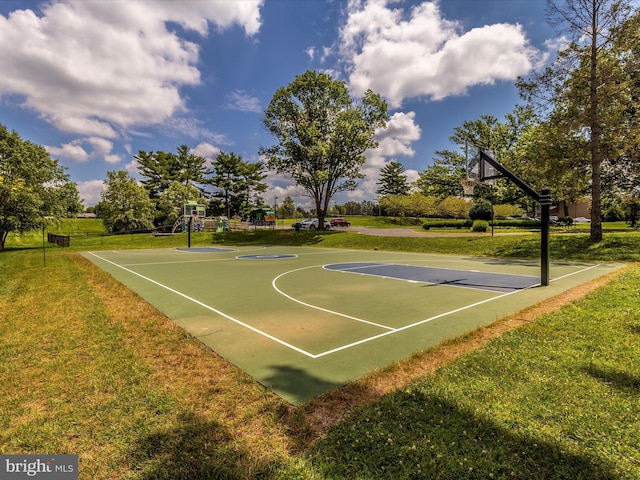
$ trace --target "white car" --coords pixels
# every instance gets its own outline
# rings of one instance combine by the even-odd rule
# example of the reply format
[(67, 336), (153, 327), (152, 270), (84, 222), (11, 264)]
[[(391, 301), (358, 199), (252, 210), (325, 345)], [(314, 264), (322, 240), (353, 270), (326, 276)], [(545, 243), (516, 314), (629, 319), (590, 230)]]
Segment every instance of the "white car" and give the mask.
[(574, 223), (589, 223), (591, 220), (584, 217), (578, 217), (574, 219)]
[[(306, 219), (300, 222), (297, 229), (304, 230), (318, 230), (319, 221), (316, 217), (316, 219)], [(324, 223), (324, 230), (330, 230), (331, 226), (329, 221), (325, 220)]]

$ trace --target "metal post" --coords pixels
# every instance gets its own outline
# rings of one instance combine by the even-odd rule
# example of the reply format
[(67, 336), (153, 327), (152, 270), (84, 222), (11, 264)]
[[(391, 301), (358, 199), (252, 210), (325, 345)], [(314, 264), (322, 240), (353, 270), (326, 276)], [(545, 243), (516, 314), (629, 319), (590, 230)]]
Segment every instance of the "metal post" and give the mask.
[(191, 248), (191, 228), (193, 216), (190, 216), (188, 222), (187, 226), (188, 234), (188, 248)]
[(540, 198), (541, 214), (541, 286), (548, 286), (550, 278), (549, 268), (550, 264), (549, 255), (550, 219), (550, 208), (551, 198), (550, 191), (547, 187), (541, 190)]

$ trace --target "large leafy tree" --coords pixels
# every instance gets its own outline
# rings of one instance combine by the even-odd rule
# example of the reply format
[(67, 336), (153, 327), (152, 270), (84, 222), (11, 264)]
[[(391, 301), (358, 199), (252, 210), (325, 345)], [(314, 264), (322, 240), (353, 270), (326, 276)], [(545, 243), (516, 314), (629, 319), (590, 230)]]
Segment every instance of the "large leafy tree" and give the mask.
[(24, 233), (43, 227), (49, 219), (71, 216), (82, 210), (82, 205), (78, 195), (77, 187), (72, 183), (64, 168), (60, 166), (56, 160), (51, 158), (43, 147), (22, 139), (15, 131), (9, 132), (5, 126), (0, 123), (0, 250), (4, 249), (6, 238), (10, 232)]
[[(565, 207), (587, 196), (589, 192), (590, 174), (584, 164), (585, 158), (585, 145), (588, 141), (582, 136), (569, 136), (560, 134), (557, 129), (562, 128), (552, 121), (548, 121), (532, 127), (520, 139), (519, 148), (515, 154), (522, 169), (523, 174), (534, 187), (547, 187), (551, 189), (554, 199), (565, 203)], [(563, 214), (568, 217), (569, 213), (567, 209)]]
[(267, 160), (267, 166), (278, 173), (287, 174), (314, 199), (316, 212), (320, 222), (324, 221), (331, 198), (338, 192), (356, 189), (357, 180), (363, 178), (359, 168), (365, 163), (364, 151), (378, 146), (374, 136), (376, 129), (385, 127), (389, 117), (386, 104), (379, 95), (368, 90), (360, 101), (356, 102), (351, 98), (344, 82), (333, 80), (329, 75), (308, 70), (288, 85), (277, 90), (265, 111), (264, 124), (277, 140), (278, 145), (261, 149)]
[(171, 225), (183, 215), (183, 208), (187, 201), (195, 201), (200, 204), (205, 204), (207, 199), (203, 197), (199, 189), (192, 185), (188, 184), (186, 185), (178, 181), (174, 181), (160, 196), (155, 203), (156, 209), (156, 218), (161, 216), (165, 225)]
[(454, 151), (445, 150), (437, 152), (432, 164), (428, 166), (425, 170), (419, 173), (419, 178), (413, 183), (419, 192), (426, 196), (434, 196), (442, 199), (449, 197), (461, 196), (463, 193), (460, 181), (464, 177), (465, 163), (465, 158), (462, 153)]
[(124, 170), (107, 172), (106, 188), (102, 193), (102, 200), (96, 207), (106, 229), (113, 232), (123, 232), (149, 228), (153, 227), (153, 222), (155, 211), (154, 205), (144, 187), (138, 184), (136, 180), (130, 176), (128, 172)]
[(606, 193), (612, 196), (622, 195), (640, 198), (640, 12), (636, 12), (634, 16), (625, 22), (618, 32), (611, 56), (615, 59), (621, 71), (616, 86), (621, 92), (617, 96), (621, 101), (622, 110), (613, 132), (617, 141), (613, 144), (619, 147), (617, 151), (612, 152), (611, 159), (603, 164), (603, 185), (610, 187)]
[(377, 183), (379, 186), (377, 193), (382, 196), (389, 195), (406, 195), (410, 192), (410, 187), (404, 174), (405, 169), (402, 164), (394, 160), (393, 160), (381, 168), (379, 179)]
[[(544, 72), (527, 81), (520, 82), (521, 92), (528, 101), (537, 106), (540, 114), (548, 121), (552, 122), (559, 135), (577, 140), (586, 139), (581, 168), (590, 170), (591, 205), (591, 242), (602, 241), (602, 163), (615, 152), (616, 125), (620, 120), (619, 96), (623, 91), (618, 60), (611, 55), (620, 27), (627, 19), (630, 13), (631, 0), (547, 0), (550, 21), (562, 28), (562, 34), (570, 33), (573, 40), (558, 56), (555, 62)], [(577, 151), (571, 161), (580, 156)]]
[[(498, 160), (512, 171), (527, 180), (529, 170), (525, 167), (527, 163), (518, 154), (522, 137), (532, 127), (533, 117), (529, 110), (518, 107), (506, 115), (502, 122), (492, 115), (482, 115), (479, 119), (466, 121), (460, 126), (454, 128), (454, 133), (449, 137), (452, 143), (458, 146), (458, 150), (444, 150), (436, 152), (438, 156), (432, 165), (420, 173), (419, 179), (414, 184), (424, 195), (434, 195), (441, 198), (459, 196), (463, 193), (460, 181), (465, 175), (465, 147), (467, 143), (479, 146), (495, 152)], [(474, 189), (474, 196), (491, 200), (494, 203), (517, 203), (526, 208), (530, 207), (529, 201), (515, 185), (505, 180), (498, 180), (494, 186), (480, 185)]]

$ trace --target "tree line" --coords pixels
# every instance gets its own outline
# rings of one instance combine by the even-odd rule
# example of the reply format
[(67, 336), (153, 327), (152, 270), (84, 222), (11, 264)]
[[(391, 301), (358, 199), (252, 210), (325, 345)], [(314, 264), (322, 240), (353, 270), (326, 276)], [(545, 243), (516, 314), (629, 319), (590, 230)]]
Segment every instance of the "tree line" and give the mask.
[[(582, 197), (589, 197), (591, 210), (591, 241), (602, 240), (602, 219), (626, 207), (635, 222), (639, 210), (640, 184), (640, 109), (640, 14), (632, 8), (632, 0), (547, 0), (549, 19), (569, 41), (548, 68), (516, 82), (524, 102), (501, 120), (488, 115), (462, 123), (450, 137), (457, 149), (439, 151), (413, 185), (392, 184), (402, 175), (402, 165), (394, 159), (382, 169), (379, 193), (382, 199), (417, 193), (442, 199), (462, 196), (460, 180), (464, 175), (463, 145), (471, 143), (495, 152), (499, 161), (535, 188), (550, 187), (555, 201), (573, 202)], [(182, 144), (176, 152), (139, 152), (136, 158), (140, 167), (141, 185), (124, 171), (109, 172), (102, 200), (96, 209), (111, 229), (146, 227), (172, 221), (186, 199), (207, 202), (211, 211), (231, 217), (261, 203), (266, 168), (289, 177), (314, 201), (316, 215), (323, 221), (336, 194), (358, 188), (365, 151), (376, 148), (375, 131), (385, 128), (389, 118), (386, 102), (377, 94), (367, 90), (360, 100), (351, 98), (347, 85), (325, 74), (307, 70), (288, 85), (277, 90), (264, 113), (263, 124), (277, 142), (258, 151), (263, 161), (252, 164), (233, 153), (220, 152), (210, 166)], [(77, 190), (61, 167), (43, 150), (1, 127), (0, 140), (0, 248), (9, 231), (24, 231), (38, 227), (50, 217), (66, 215), (80, 207)], [(480, 185), (473, 194), (496, 203), (517, 205), (529, 212), (533, 208), (514, 185), (498, 180), (495, 186)]]
[[(640, 16), (628, 0), (573, 0), (564, 2), (547, 0), (548, 19), (569, 41), (548, 68), (516, 82), (525, 105), (518, 106), (501, 121), (492, 116), (486, 115), (457, 127), (450, 139), (459, 149), (438, 151), (432, 163), (412, 186), (413, 191), (442, 198), (462, 194), (460, 182), (464, 175), (464, 145), (468, 142), (496, 152), (499, 161), (538, 190), (543, 187), (550, 188), (556, 202), (573, 203), (582, 198), (589, 198), (591, 217), (591, 240), (596, 243), (602, 239), (602, 220), (625, 216), (635, 226), (640, 210), (640, 108)], [(476, 197), (488, 199), (495, 203), (511, 203), (531, 212), (532, 204), (512, 185), (498, 179), (495, 186), (482, 185), (473, 192)], [(378, 193), (395, 195), (410, 186), (398, 182), (398, 175), (402, 175), (401, 165), (391, 162), (381, 174), (382, 185)]]
[(183, 214), (183, 206), (188, 200), (206, 205), (208, 214), (230, 218), (236, 215), (245, 217), (251, 209), (265, 204), (260, 196), (266, 189), (264, 164), (260, 162), (253, 163), (245, 162), (242, 157), (232, 152), (219, 152), (209, 165), (204, 157), (193, 154), (187, 145), (180, 145), (175, 153), (159, 151), (139, 151), (135, 157), (141, 179), (139, 183), (124, 170), (109, 172), (102, 198), (95, 208), (95, 213), (103, 220), (105, 227), (113, 231), (133, 230), (172, 225)]

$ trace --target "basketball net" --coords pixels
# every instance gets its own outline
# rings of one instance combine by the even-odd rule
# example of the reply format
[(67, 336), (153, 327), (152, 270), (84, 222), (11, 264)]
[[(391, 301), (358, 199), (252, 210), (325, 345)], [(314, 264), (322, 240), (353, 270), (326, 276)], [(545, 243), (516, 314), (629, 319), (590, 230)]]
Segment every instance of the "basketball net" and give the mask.
[(464, 195), (466, 197), (472, 197), (474, 192), (474, 188), (480, 183), (473, 180), (464, 178), (461, 181), (462, 186)]

